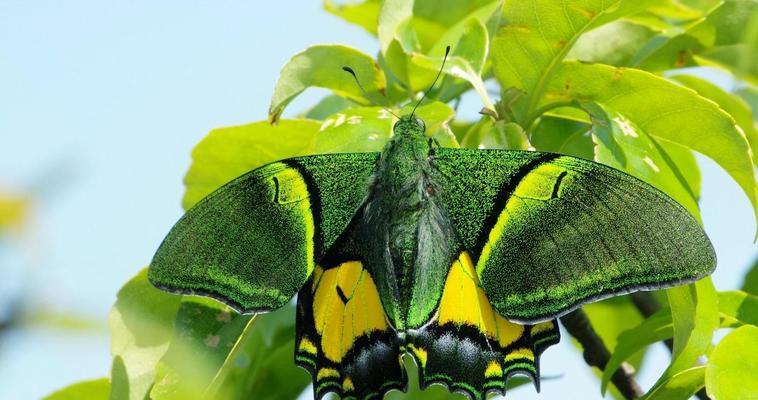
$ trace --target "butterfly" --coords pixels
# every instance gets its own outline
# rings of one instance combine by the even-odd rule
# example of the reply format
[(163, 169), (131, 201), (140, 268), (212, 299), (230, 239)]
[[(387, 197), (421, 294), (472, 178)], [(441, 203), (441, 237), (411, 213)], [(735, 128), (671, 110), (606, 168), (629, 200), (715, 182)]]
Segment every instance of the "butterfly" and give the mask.
[(648, 184), (608, 166), (565, 155), (532, 151), (444, 148), (425, 136), (424, 122), (411, 113), (396, 121), (393, 136), (381, 152), (313, 155), (282, 160), (257, 168), (227, 183), (194, 206), (176, 223), (156, 252), (148, 271), (149, 280), (157, 287), (176, 293), (211, 296), (244, 313), (268, 312), (284, 306), (297, 294), (295, 362), (312, 374), (316, 399), (330, 392), (349, 399), (374, 399), (393, 389), (406, 390), (408, 379), (401, 359), (406, 353), (416, 362), (421, 388), (438, 382), (473, 399), (485, 399), (489, 391), (503, 394), (510, 375), (527, 374), (539, 388), (539, 356), (547, 347), (560, 341), (556, 318), (588, 302), (640, 290), (658, 289), (701, 279), (714, 271), (716, 260), (712, 245), (696, 219), (675, 201)]

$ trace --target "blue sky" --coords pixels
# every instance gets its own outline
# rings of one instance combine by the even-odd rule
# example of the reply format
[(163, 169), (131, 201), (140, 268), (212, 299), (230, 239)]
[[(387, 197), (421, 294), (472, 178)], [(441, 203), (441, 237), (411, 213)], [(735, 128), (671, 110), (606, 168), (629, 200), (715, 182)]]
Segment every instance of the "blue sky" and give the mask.
[[(270, 96), (280, 68), (293, 54), (317, 43), (344, 43), (373, 54), (379, 47), (369, 34), (322, 11), (318, 1), (281, 0), (276, 2), (206, 1), (5, 1), (0, 2), (0, 189), (34, 190), (37, 195), (31, 227), (21, 240), (0, 242), (0, 270), (27, 270), (23, 301), (31, 306), (86, 315), (104, 324), (118, 288), (148, 262), (160, 241), (181, 213), (182, 177), (190, 162), (190, 150), (211, 128), (265, 119)], [(78, 379), (106, 376), (110, 365), (108, 333), (56, 332), (35, 325), (8, 333), (0, 343), (0, 384), (6, 397), (16, 399), (36, 398)], [(702, 208), (705, 226), (717, 250), (720, 265), (713, 278), (719, 289), (738, 288), (745, 268), (755, 254), (753, 218), (747, 200), (736, 185), (713, 162), (701, 157), (703, 176)], [(517, 390), (519, 398), (599, 398), (599, 388), (568, 340), (546, 353), (541, 364), (545, 375), (562, 375), (562, 379), (543, 382), (542, 396), (538, 397), (531, 388)], [(651, 384), (666, 361), (666, 350), (657, 345), (641, 379), (643, 385)], [(289, 115), (312, 104), (323, 92), (312, 89), (290, 106)], [(479, 106), (470, 103), (460, 114), (472, 118)], [(38, 190), (39, 181), (56, 190)]]

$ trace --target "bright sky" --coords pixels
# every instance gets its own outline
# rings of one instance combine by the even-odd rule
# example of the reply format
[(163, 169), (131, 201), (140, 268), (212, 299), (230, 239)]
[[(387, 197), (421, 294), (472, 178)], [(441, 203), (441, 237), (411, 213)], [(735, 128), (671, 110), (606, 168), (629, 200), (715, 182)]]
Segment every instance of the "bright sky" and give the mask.
[[(295, 53), (316, 43), (344, 43), (374, 54), (379, 46), (367, 33), (322, 11), (318, 1), (281, 0), (274, 2), (209, 1), (201, 2), (161, 1), (35, 1), (7, 0), (0, 3), (0, 188), (33, 188), (38, 195), (33, 226), (21, 243), (0, 242), (0, 273), (12, 277), (11, 271), (28, 271), (23, 303), (86, 315), (104, 324), (118, 288), (148, 262), (160, 241), (181, 214), (182, 177), (189, 165), (191, 149), (211, 128), (265, 119), (271, 92), (281, 66)], [(54, 332), (35, 326), (10, 332), (0, 339), (0, 386), (8, 399), (34, 399), (77, 380), (107, 376), (110, 364), (108, 333)], [(706, 228), (716, 247), (720, 265), (713, 278), (720, 289), (736, 288), (756, 249), (752, 241), (755, 226), (748, 202), (737, 186), (713, 163), (703, 158), (702, 208)], [(543, 375), (563, 377), (543, 382), (541, 397), (531, 388), (517, 389), (519, 399), (576, 398), (599, 398), (599, 386), (568, 339), (546, 352), (541, 363)], [(645, 386), (652, 384), (668, 358), (662, 346), (655, 347), (640, 382)], [(290, 106), (289, 115), (313, 103), (323, 92), (311, 91)], [(470, 119), (481, 106), (471, 103), (461, 113)]]

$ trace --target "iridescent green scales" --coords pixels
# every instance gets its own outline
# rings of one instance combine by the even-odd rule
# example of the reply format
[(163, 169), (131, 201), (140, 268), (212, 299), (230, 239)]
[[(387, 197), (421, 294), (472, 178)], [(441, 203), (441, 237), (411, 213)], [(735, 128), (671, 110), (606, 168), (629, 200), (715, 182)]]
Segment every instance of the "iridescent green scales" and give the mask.
[(526, 374), (539, 383), (538, 357), (545, 348), (559, 340), (555, 318), (587, 302), (632, 291), (659, 288), (700, 279), (715, 269), (715, 253), (699, 224), (682, 206), (651, 186), (617, 170), (585, 160), (551, 153), (498, 150), (442, 149), (424, 135), (423, 123), (411, 115), (397, 121), (395, 134), (381, 153), (331, 154), (287, 159), (258, 168), (226, 184), (187, 212), (166, 237), (150, 265), (149, 278), (156, 286), (178, 293), (210, 295), (243, 312), (267, 311), (283, 306), (298, 292), (296, 362), (312, 373), (317, 399), (330, 392), (352, 399), (378, 398), (392, 388), (404, 390), (408, 381), (399, 356), (409, 354), (418, 364), (421, 384), (442, 383), (475, 399), (484, 399), (488, 392), (504, 393), (506, 381), (514, 373)]

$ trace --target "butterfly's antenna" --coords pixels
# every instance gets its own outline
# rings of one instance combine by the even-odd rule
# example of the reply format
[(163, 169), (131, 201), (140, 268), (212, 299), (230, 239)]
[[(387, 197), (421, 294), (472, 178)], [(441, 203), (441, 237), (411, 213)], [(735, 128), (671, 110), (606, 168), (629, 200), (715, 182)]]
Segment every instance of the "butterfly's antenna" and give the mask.
[[(354, 79), (354, 80), (361, 91), (366, 98), (368, 98), (368, 94), (367, 93), (361, 84), (356, 74), (352, 68), (347, 66), (342, 66), (342, 70), (350, 74)], [(397, 118), (400, 119), (400, 117), (398, 116), (388, 108), (384, 106), (384, 110), (385, 110)]]
[(424, 93), (422, 97), (417, 103), (414, 107), (410, 115), (413, 116), (415, 112), (419, 105), (420, 105), (427, 95), (434, 87), (440, 77), (442, 72), (444, 68), (445, 63), (450, 51), (450, 47), (449, 44), (446, 48), (445, 53), (442, 64), (438, 73), (428, 90)]

